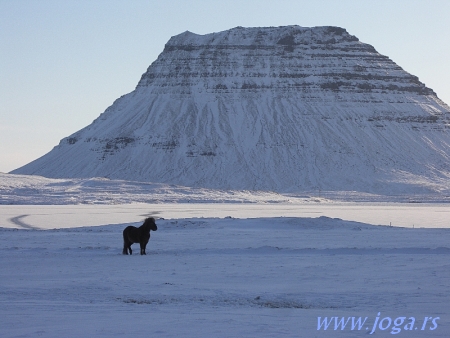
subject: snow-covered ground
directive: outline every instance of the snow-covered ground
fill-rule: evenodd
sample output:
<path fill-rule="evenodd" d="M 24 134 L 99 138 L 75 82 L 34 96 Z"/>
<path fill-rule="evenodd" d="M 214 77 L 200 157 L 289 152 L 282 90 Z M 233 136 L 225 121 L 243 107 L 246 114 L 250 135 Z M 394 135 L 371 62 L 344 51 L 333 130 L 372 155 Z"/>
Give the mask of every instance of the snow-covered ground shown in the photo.
<path fill-rule="evenodd" d="M 0 337 L 132 337 L 136 336 L 177 337 L 337 337 L 390 336 L 398 333 L 403 337 L 448 337 L 450 333 L 450 223 L 448 203 L 395 203 L 345 192 L 336 195 L 347 197 L 333 200 L 318 196 L 291 196 L 258 192 L 219 191 L 149 184 L 145 193 L 139 190 L 144 184 L 96 179 L 86 180 L 48 180 L 43 178 L 2 175 L 0 191 L 0 239 Z M 149 215 L 157 218 L 158 231 L 152 233 L 146 256 L 122 256 L 122 230 L 128 225 L 138 225 Z M 122 204 L 121 196 L 132 203 Z"/>
<path fill-rule="evenodd" d="M 0 173 L 0 204 L 44 204 L 48 205 L 85 204 L 104 204 L 149 203 L 187 203 L 228 202 L 233 203 L 280 202 L 295 202 L 299 203 L 323 200 L 322 198 L 313 198 L 309 196 L 289 196 L 271 192 L 220 190 L 196 188 L 165 184 L 120 180 L 112 180 L 105 178 L 65 179 L 53 179 L 40 176 L 26 175 L 19 175 Z M 370 198 L 384 198 L 375 196 Z"/>
<path fill-rule="evenodd" d="M 168 219 L 231 217 L 246 219 L 247 218 L 272 217 L 287 217 L 316 218 L 322 216 L 357 221 L 374 225 L 388 225 L 412 228 L 450 228 L 450 206 L 446 204 L 392 204 L 382 203 L 372 204 L 350 203 L 320 203 L 314 204 L 264 203 L 244 203 L 240 204 L 232 203 L 188 203 L 144 204 L 111 205 L 0 205 L 0 227 L 26 229 L 44 229 L 67 228 L 125 223 L 149 216 L 160 217 Z"/>
<path fill-rule="evenodd" d="M 53 179 L 40 176 L 7 174 L 0 172 L 0 205 L 9 205 L 13 204 L 22 205 L 53 205 L 86 204 L 104 205 L 138 203 L 271 203 L 284 203 L 300 205 L 308 204 L 345 202 L 392 203 L 450 203 L 450 194 L 446 186 L 449 182 L 444 182 L 441 191 L 427 192 L 426 189 L 416 194 L 396 194 L 391 191 L 386 191 L 381 194 L 373 194 L 360 191 L 325 191 L 319 190 L 294 193 L 281 193 L 266 191 L 228 190 L 196 188 L 174 185 L 136 181 L 118 180 L 103 178 L 87 178 Z"/>
<path fill-rule="evenodd" d="M 450 262 L 450 229 L 419 229 L 376 226 L 324 217 L 312 218 L 198 218 L 157 220 L 158 231 L 152 233 L 146 256 L 122 256 L 121 251 L 121 232 L 125 226 L 133 223 L 49 230 L 0 229 L 2 244 L 0 251 L 0 337 L 129 337 L 134 336 L 187 337 L 360 337 L 372 331 L 376 317 L 380 313 L 374 336 L 386 336 L 400 329 L 403 337 L 448 337 L 450 332 Z M 344 317 L 367 318 L 361 330 L 351 329 L 352 318 L 344 329 L 335 329 L 335 318 L 326 330 L 318 328 L 318 317 L 323 325 L 324 317 Z M 91 214 L 80 208 L 84 218 L 89 218 Z M 74 214 L 79 206 L 72 206 Z M 424 325 L 424 317 L 430 317 Z"/>

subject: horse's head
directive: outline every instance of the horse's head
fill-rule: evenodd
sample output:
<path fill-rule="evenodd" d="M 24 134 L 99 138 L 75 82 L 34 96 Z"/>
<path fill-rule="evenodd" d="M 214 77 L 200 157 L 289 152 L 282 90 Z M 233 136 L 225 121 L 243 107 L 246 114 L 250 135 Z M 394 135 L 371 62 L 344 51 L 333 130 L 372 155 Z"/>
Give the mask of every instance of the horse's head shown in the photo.
<path fill-rule="evenodd" d="M 150 218 L 146 218 L 143 224 L 144 227 L 148 227 L 150 230 L 155 231 L 157 230 L 157 225 L 156 227 L 155 219 L 152 217 L 148 217 Z"/>

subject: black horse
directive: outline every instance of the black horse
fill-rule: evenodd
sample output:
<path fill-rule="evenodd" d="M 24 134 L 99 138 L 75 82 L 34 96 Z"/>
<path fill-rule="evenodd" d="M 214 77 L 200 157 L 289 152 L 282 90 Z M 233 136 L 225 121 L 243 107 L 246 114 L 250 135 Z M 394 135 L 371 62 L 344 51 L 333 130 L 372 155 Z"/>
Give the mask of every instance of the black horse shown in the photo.
<path fill-rule="evenodd" d="M 145 219 L 144 223 L 138 228 L 133 226 L 129 226 L 124 229 L 123 234 L 124 243 L 123 254 L 125 255 L 132 254 L 131 244 L 135 243 L 140 243 L 140 255 L 146 255 L 145 249 L 148 242 L 150 238 L 150 230 L 156 231 L 157 228 L 154 217 L 150 217 Z"/>

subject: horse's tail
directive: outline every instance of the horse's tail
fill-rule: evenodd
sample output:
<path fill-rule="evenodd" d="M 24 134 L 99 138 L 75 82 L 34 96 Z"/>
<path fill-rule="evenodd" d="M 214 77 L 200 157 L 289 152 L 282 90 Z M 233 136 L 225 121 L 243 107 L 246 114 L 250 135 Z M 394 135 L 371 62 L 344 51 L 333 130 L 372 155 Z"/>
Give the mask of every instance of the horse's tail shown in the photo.
<path fill-rule="evenodd" d="M 121 252 L 125 255 L 128 255 L 128 244 L 127 237 L 128 227 L 123 230 L 123 252 Z"/>

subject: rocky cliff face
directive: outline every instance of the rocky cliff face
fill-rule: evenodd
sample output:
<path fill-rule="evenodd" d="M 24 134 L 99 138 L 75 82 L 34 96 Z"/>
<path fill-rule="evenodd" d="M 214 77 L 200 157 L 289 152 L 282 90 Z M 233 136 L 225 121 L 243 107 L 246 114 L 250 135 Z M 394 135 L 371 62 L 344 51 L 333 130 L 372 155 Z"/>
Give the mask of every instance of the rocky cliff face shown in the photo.
<path fill-rule="evenodd" d="M 37 174 L 49 177 L 86 177 L 101 176 L 213 188 L 288 191 L 323 190 L 350 190 L 381 193 L 407 193 L 439 188 L 439 184 L 449 176 L 450 160 L 449 107 L 439 100 L 433 91 L 372 47 L 337 27 L 304 28 L 296 26 L 274 28 L 235 28 L 224 32 L 202 35 L 186 32 L 171 38 L 163 51 L 143 75 L 134 91 L 121 97 L 90 125 L 63 140 L 49 153 L 13 173 Z"/>
<path fill-rule="evenodd" d="M 204 92 L 226 93 L 243 91 L 284 91 L 321 92 L 325 90 L 361 93 L 391 91 L 406 93 L 433 94 L 432 90 L 424 86 L 417 78 L 405 72 L 387 57 L 379 54 L 372 46 L 359 42 L 357 38 L 348 34 L 343 28 L 333 27 L 303 28 L 294 26 L 277 28 L 237 28 L 224 32 L 202 36 L 186 32 L 170 39 L 160 57 L 152 64 L 139 82 L 138 86 L 159 86 L 158 93 L 174 92 L 192 94 L 192 89 L 199 84 Z"/>

